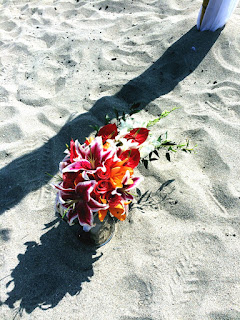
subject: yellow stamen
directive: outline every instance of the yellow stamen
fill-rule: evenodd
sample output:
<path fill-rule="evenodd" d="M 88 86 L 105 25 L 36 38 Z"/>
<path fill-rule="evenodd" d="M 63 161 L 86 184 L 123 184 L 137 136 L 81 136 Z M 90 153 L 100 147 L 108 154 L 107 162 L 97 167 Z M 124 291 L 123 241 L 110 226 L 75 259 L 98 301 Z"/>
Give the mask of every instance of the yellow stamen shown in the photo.
<path fill-rule="evenodd" d="M 107 149 L 112 146 L 111 145 L 109 142 L 107 142 L 102 146 L 106 149 Z"/>

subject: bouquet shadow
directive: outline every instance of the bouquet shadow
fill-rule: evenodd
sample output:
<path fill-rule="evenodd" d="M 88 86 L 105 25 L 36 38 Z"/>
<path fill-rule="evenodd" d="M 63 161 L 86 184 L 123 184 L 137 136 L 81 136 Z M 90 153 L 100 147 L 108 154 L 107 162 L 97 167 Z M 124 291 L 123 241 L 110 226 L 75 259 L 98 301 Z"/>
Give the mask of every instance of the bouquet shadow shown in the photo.
<path fill-rule="evenodd" d="M 14 289 L 8 293 L 9 296 L 5 302 L 10 308 L 16 308 L 15 303 L 20 300 L 19 311 L 20 315 L 24 309 L 28 314 L 38 307 L 44 310 L 55 307 L 67 293 L 73 296 L 80 293 L 82 282 L 90 282 L 90 279 L 93 275 L 93 263 L 99 259 L 101 255 L 96 256 L 96 251 L 93 247 L 82 244 L 73 233 L 77 234 L 76 226 L 69 227 L 67 223 L 58 218 L 45 226 L 49 230 L 39 238 L 42 243 L 30 242 L 24 243 L 27 247 L 26 252 L 18 255 L 19 262 L 15 269 L 11 273 L 12 280 L 7 285 L 14 283 Z"/>
<path fill-rule="evenodd" d="M 17 204 L 23 198 L 29 193 L 40 188 L 49 182 L 50 178 L 45 173 L 46 169 L 50 175 L 55 175 L 58 170 L 57 164 L 61 161 L 66 142 L 70 141 L 71 138 L 78 138 L 80 142 L 85 139 L 91 132 L 89 125 L 103 125 L 106 113 L 111 121 L 115 116 L 113 106 L 120 111 L 124 111 L 127 115 L 130 111 L 130 106 L 135 103 L 138 103 L 138 110 L 142 109 L 153 100 L 173 90 L 176 85 L 194 71 L 214 44 L 221 32 L 221 30 L 214 32 L 198 32 L 194 26 L 170 47 L 166 51 L 162 56 L 145 71 L 142 74 L 125 84 L 120 91 L 113 96 L 107 96 L 99 99 L 89 111 L 73 119 L 70 119 L 61 129 L 58 133 L 46 142 L 39 148 L 14 160 L 0 170 L 0 184 L 2 188 L 0 195 L 0 214 Z M 194 44 L 197 48 L 196 51 L 190 50 Z"/>

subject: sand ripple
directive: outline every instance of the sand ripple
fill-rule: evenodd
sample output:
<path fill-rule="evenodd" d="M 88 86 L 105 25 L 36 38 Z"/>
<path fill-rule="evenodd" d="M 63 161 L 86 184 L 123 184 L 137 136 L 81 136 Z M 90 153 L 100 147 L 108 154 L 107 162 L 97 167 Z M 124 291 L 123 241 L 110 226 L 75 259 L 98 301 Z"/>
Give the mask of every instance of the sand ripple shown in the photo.
<path fill-rule="evenodd" d="M 0 234 L 1 293 L 0 300 L 2 319 L 42 319 L 167 320 L 240 319 L 239 302 L 240 292 L 238 271 L 240 266 L 239 252 L 240 156 L 239 103 L 240 99 L 239 64 L 240 45 L 239 30 L 239 8 L 224 29 L 213 34 L 197 32 L 194 28 L 201 1 L 153 0 L 35 1 L 3 1 L 0 10 L 0 200 L 1 225 Z M 136 172 L 146 179 L 140 187 L 141 195 L 134 204 L 126 222 L 118 225 L 115 235 L 108 245 L 96 251 L 82 247 L 74 236 L 75 231 L 56 219 L 54 208 L 55 194 L 49 185 L 54 180 L 45 172 L 55 176 L 66 145 L 71 138 L 83 141 L 92 131 L 90 124 L 104 125 L 105 114 L 114 119 L 113 107 L 126 112 L 133 103 L 138 103 L 142 110 L 135 118 L 150 119 L 175 106 L 180 108 L 155 126 L 155 134 L 166 134 L 177 142 L 190 139 L 192 145 L 198 144 L 197 153 L 193 155 L 182 153 L 172 154 L 170 163 L 160 151 L 160 159 L 151 163 L 148 170 L 141 164 Z"/>

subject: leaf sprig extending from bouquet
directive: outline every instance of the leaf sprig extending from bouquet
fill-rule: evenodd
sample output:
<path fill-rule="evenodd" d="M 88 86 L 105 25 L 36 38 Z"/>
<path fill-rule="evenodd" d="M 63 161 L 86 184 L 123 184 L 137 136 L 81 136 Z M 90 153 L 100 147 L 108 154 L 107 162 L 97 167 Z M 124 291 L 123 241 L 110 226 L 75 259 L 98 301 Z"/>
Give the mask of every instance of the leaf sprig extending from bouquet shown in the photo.
<path fill-rule="evenodd" d="M 153 120 L 150 120 L 147 125 L 147 129 L 148 128 L 155 125 L 157 123 L 163 118 L 167 117 L 170 113 L 177 109 L 179 109 L 179 107 L 175 107 L 173 108 L 169 111 L 167 110 L 163 111 L 159 117 Z"/>
<path fill-rule="evenodd" d="M 150 152 L 147 156 L 143 157 L 141 160 L 147 170 L 149 162 L 153 161 L 158 160 L 159 156 L 158 150 L 162 149 L 166 149 L 166 157 L 169 162 L 171 159 L 170 152 L 176 152 L 180 150 L 186 152 L 190 152 L 188 153 L 195 152 L 196 145 L 190 148 L 190 142 L 188 139 L 184 142 L 176 143 L 168 139 L 168 134 L 166 131 L 164 139 L 162 133 L 156 140 L 158 143 L 154 150 Z M 140 105 L 140 103 L 135 103 L 130 107 L 130 111 L 127 115 L 124 111 L 121 116 L 119 112 L 116 108 L 114 111 L 116 118 L 117 125 L 119 125 L 120 121 L 124 121 L 124 122 L 134 114 L 135 114 L 141 111 L 137 109 Z M 153 127 L 155 125 L 162 119 L 166 117 L 171 113 L 180 107 L 175 107 L 170 110 L 164 110 L 159 117 L 156 118 L 147 122 L 146 127 L 147 128 Z M 107 114 L 105 117 L 105 124 L 110 123 L 110 119 Z M 97 134 L 100 128 L 96 126 L 91 126 L 96 130 Z M 155 155 L 156 157 L 152 156 Z"/>
<path fill-rule="evenodd" d="M 143 163 L 146 169 L 148 169 L 149 162 L 151 162 L 159 159 L 160 157 L 158 151 L 160 149 L 166 148 L 167 149 L 166 156 L 167 160 L 170 161 L 171 161 L 170 152 L 176 152 L 179 150 L 191 153 L 191 152 L 195 152 L 196 144 L 195 146 L 190 148 L 189 145 L 189 140 L 186 140 L 186 143 L 177 144 L 177 143 L 172 142 L 169 140 L 165 140 L 161 142 L 161 146 L 157 147 L 154 151 L 150 152 L 147 158 L 142 159 L 142 163 Z M 157 158 L 155 157 L 154 156 L 154 155 L 158 157 Z"/>

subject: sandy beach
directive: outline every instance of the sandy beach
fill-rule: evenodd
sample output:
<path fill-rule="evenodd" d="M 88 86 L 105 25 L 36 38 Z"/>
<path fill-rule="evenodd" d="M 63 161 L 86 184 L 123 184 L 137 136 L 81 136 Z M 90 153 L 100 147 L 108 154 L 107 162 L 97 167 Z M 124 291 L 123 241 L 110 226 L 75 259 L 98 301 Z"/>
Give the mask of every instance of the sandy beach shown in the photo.
<path fill-rule="evenodd" d="M 0 241 L 0 320 L 21 319 L 58 320 L 240 320 L 240 314 L 240 130 L 240 7 L 238 7 L 225 27 L 215 32 L 197 32 L 196 20 L 202 1 L 156 0 L 103 1 L 3 0 L 0 7 Z M 103 125 L 106 113 L 114 121 L 114 108 L 127 114 L 131 105 L 138 103 L 141 111 L 135 115 L 136 119 L 154 119 L 167 109 L 178 108 L 154 127 L 154 133 L 165 134 L 177 143 L 189 139 L 192 147 L 197 144 L 196 153 L 189 154 L 179 151 L 168 161 L 163 150 L 159 152 L 159 160 L 151 162 L 147 170 L 141 163 L 136 172 L 145 179 L 139 187 L 141 194 L 134 202 L 126 221 L 117 223 L 113 238 L 109 243 L 98 249 L 84 245 L 77 238 L 73 227 L 69 227 L 55 212 L 54 205 L 56 193 L 50 185 L 56 181 L 45 172 L 55 177 L 67 143 L 73 138 L 83 142 L 93 131 L 90 125 Z"/>

